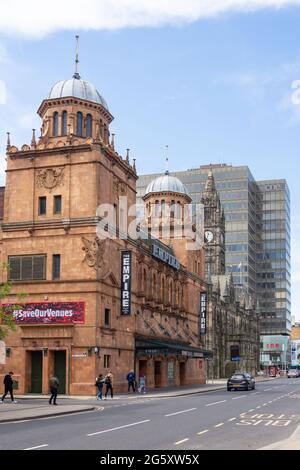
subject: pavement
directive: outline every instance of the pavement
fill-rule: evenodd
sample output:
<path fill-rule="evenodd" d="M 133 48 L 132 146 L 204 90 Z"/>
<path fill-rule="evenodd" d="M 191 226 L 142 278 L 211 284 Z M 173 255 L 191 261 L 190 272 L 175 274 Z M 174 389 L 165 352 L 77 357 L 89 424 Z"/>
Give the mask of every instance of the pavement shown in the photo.
<path fill-rule="evenodd" d="M 282 440 L 265 447 L 264 447 L 259 450 L 300 450 L 300 425 L 291 436 L 287 439 Z"/>
<path fill-rule="evenodd" d="M 89 405 L 57 405 L 57 406 L 46 404 L 25 404 L 21 403 L 13 404 L 7 401 L 6 403 L 0 405 L 0 423 L 4 423 L 24 421 L 34 419 L 47 418 L 64 415 L 68 415 L 76 413 L 80 413 L 84 412 L 93 411 L 96 407 Z"/>
<path fill-rule="evenodd" d="M 64 395 L 58 396 L 58 406 L 49 405 L 47 401 L 49 397 L 45 395 L 28 394 L 24 395 L 14 395 L 18 403 L 12 405 L 7 397 L 5 404 L 0 404 L 0 423 L 13 422 L 35 419 L 52 417 L 90 411 L 95 410 L 100 403 L 95 400 L 95 396 L 76 396 Z M 221 390 L 225 390 L 227 381 L 226 379 L 216 379 L 204 385 L 194 385 L 183 387 L 169 387 L 162 389 L 157 389 L 149 391 L 145 394 L 134 393 L 128 394 L 119 394 L 114 397 L 114 402 L 120 400 L 137 400 L 161 398 L 169 398 L 193 395 Z M 275 380 L 274 378 L 256 377 L 256 383 L 261 382 Z M 95 401 L 95 405 L 88 404 L 79 406 L 79 402 L 92 400 Z M 68 400 L 73 404 L 60 404 Z M 43 403 L 38 403 L 43 399 Z"/>

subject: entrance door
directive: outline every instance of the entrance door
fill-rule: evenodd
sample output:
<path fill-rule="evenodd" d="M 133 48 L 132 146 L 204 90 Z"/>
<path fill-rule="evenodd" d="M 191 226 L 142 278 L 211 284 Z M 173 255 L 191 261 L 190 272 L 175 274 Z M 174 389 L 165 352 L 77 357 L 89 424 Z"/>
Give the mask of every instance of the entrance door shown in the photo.
<path fill-rule="evenodd" d="M 58 390 L 59 394 L 65 394 L 66 392 L 66 351 L 54 351 L 54 375 L 58 378 L 59 382 L 59 388 Z"/>
<path fill-rule="evenodd" d="M 159 361 L 155 361 L 154 365 L 155 383 L 155 388 L 157 388 L 161 387 L 161 362 Z"/>
<path fill-rule="evenodd" d="M 184 385 L 185 383 L 185 364 L 184 362 L 180 362 L 180 385 Z"/>
<path fill-rule="evenodd" d="M 35 351 L 31 353 L 31 393 L 42 393 L 42 368 L 43 362 L 42 351 Z"/>

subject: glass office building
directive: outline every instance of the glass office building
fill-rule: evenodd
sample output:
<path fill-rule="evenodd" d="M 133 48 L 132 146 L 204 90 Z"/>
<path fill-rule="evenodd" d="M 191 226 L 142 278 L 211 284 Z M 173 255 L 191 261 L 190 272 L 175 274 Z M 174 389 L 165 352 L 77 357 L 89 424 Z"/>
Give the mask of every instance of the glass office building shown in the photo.
<path fill-rule="evenodd" d="M 290 274 L 291 270 L 290 249 L 290 195 L 288 186 L 285 180 L 258 181 L 262 202 L 261 225 L 262 223 L 262 242 L 258 247 L 256 256 L 258 264 L 257 285 L 261 308 L 261 334 L 279 334 L 285 331 L 291 332 L 291 281 Z"/>
<path fill-rule="evenodd" d="M 290 212 L 288 187 L 285 180 L 275 181 L 256 181 L 247 166 L 234 166 L 222 164 L 204 166 L 194 169 L 170 173 L 180 179 L 187 188 L 194 204 L 200 203 L 202 194 L 208 175 L 209 168 L 213 169 L 216 186 L 224 209 L 226 222 L 226 272 L 232 272 L 235 284 L 246 290 L 253 298 L 258 300 L 262 313 L 261 334 L 289 334 L 291 317 L 290 308 L 290 231 L 289 222 Z M 149 183 L 160 174 L 141 175 L 137 183 L 137 195 L 140 203 Z"/>

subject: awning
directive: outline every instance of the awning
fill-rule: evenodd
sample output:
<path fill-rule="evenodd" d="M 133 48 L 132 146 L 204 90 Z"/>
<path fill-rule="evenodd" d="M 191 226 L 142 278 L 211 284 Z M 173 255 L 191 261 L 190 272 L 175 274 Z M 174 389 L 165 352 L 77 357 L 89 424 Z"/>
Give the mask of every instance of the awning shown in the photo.
<path fill-rule="evenodd" d="M 157 339 L 147 339 L 149 338 L 136 337 L 136 341 L 135 348 L 138 353 L 142 353 L 150 355 L 169 354 L 175 354 L 188 357 L 194 358 L 198 358 L 211 359 L 213 356 L 213 352 L 208 350 L 187 345 L 186 344 L 173 341 L 165 341 Z"/>

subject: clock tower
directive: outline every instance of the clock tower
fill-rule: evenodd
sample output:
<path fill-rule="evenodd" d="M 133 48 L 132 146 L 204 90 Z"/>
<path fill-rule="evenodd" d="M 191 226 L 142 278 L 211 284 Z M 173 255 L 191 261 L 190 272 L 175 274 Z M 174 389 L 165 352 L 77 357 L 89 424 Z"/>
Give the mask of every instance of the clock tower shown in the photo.
<path fill-rule="evenodd" d="M 204 206 L 204 238 L 205 256 L 206 276 L 219 275 L 225 274 L 225 217 L 224 212 L 221 207 L 220 198 L 215 186 L 214 176 L 211 168 L 210 168 L 204 192 L 203 192 L 201 201 Z"/>

